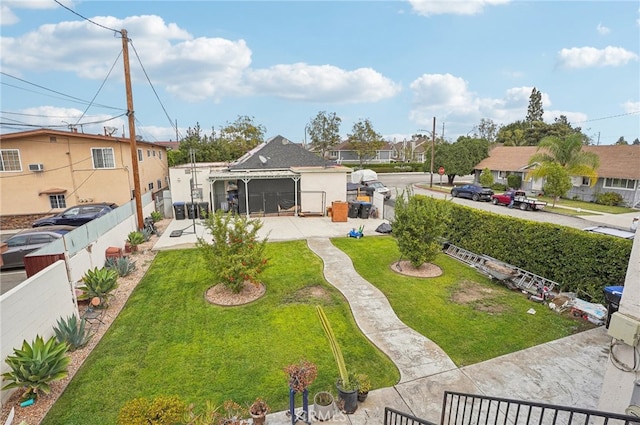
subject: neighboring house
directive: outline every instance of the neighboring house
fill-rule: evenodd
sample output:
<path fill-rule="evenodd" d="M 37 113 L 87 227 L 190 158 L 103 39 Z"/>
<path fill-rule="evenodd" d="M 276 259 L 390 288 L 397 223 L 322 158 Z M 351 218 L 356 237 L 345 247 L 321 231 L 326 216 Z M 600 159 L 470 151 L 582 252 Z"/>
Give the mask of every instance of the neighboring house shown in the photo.
<path fill-rule="evenodd" d="M 425 155 L 426 149 L 425 145 L 431 142 L 420 141 L 413 140 L 397 142 L 392 144 L 393 153 L 392 154 L 392 162 L 404 162 L 421 163 L 425 162 Z"/>
<path fill-rule="evenodd" d="M 156 144 L 154 145 L 165 147 L 167 151 L 175 150 L 179 150 L 180 145 L 180 141 L 158 141 L 154 143 Z"/>
<path fill-rule="evenodd" d="M 292 215 L 303 214 L 324 215 L 328 206 L 334 201 L 346 201 L 346 191 L 347 175 L 351 170 L 332 161 L 328 161 L 305 149 L 302 145 L 294 143 L 281 136 L 276 136 L 261 144 L 231 164 L 218 163 L 186 165 L 171 168 L 170 174 L 173 202 L 206 203 L 214 211 L 219 209 L 230 210 L 249 215 Z"/>
<path fill-rule="evenodd" d="M 576 176 L 572 177 L 573 186 L 566 196 L 590 202 L 594 201 L 599 193 L 611 192 L 620 193 L 628 206 L 636 207 L 640 206 L 640 145 L 608 145 L 606 146 L 584 146 L 582 150 L 597 154 L 601 162 L 598 169 L 598 179 L 593 186 L 587 177 Z M 526 180 L 527 172 L 537 164 L 529 165 L 529 158 L 537 152 L 537 146 L 510 147 L 504 146 L 499 146 L 494 148 L 489 152 L 489 156 L 475 166 L 475 177 L 477 182 L 481 171 L 486 168 L 492 171 L 495 183 L 507 184 L 507 175 L 512 174 L 521 175 L 523 182 L 523 189 L 534 192 L 541 192 L 544 182 L 539 179 Z"/>
<path fill-rule="evenodd" d="M 349 141 L 345 141 L 331 149 L 329 153 L 329 159 L 330 159 L 339 163 L 345 163 L 356 164 L 361 162 L 357 152 L 353 150 L 349 147 Z M 373 158 L 365 158 L 363 162 L 366 164 L 371 164 L 390 163 L 395 161 L 394 157 L 395 153 L 393 144 L 385 141 L 385 144 L 378 150 Z"/>
<path fill-rule="evenodd" d="M 112 202 L 122 206 L 133 198 L 134 179 L 129 139 L 109 136 L 43 129 L 0 135 L 0 182 L 2 187 L 0 213 L 4 221 L 10 217 L 25 216 L 25 220 L 32 216 L 57 213 L 73 205 L 95 202 Z M 168 187 L 168 169 L 166 149 L 149 142 L 137 141 L 137 155 L 141 193 L 156 192 Z"/>

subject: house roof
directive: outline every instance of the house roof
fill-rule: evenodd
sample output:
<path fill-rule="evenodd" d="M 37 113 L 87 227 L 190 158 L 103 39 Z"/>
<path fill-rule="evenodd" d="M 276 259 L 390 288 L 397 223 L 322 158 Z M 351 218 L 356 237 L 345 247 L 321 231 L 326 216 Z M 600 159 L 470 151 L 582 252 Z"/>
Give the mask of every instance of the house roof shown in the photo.
<path fill-rule="evenodd" d="M 346 140 L 330 149 L 333 151 L 351 151 L 350 145 L 350 141 Z M 392 142 L 384 141 L 384 144 L 377 150 L 380 151 L 389 151 L 393 150 L 394 146 Z"/>
<path fill-rule="evenodd" d="M 180 142 L 176 141 L 159 141 L 155 142 L 155 144 L 160 146 L 164 146 L 167 150 L 179 150 L 180 144 Z"/>
<path fill-rule="evenodd" d="M 596 153 L 601 161 L 597 171 L 600 178 L 616 178 L 635 179 L 640 180 L 640 145 L 607 145 L 605 146 L 584 146 L 583 151 Z M 524 146 L 520 147 L 508 146 L 499 146 L 492 149 L 489 153 L 489 157 L 484 159 L 474 167 L 479 170 L 487 168 L 498 171 L 527 171 L 529 158 L 537 152 L 538 146 Z"/>
<path fill-rule="evenodd" d="M 64 131 L 43 128 L 39 129 L 12 133 L 0 134 L 0 140 L 5 141 L 19 141 L 23 139 L 27 142 L 29 137 L 42 136 L 55 136 L 72 138 L 93 140 L 102 142 L 106 140 L 124 143 L 129 143 L 129 139 L 112 136 L 107 136 L 99 134 L 80 133 L 76 132 Z M 165 145 L 157 144 L 152 142 L 137 140 L 136 145 L 142 144 L 155 146 L 159 148 L 165 148 Z"/>
<path fill-rule="evenodd" d="M 278 135 L 257 146 L 229 166 L 230 171 L 249 170 L 287 170 L 293 167 L 322 167 L 335 166 L 334 162 L 328 161 L 321 158 L 317 155 L 305 149 L 301 144 L 297 144 L 290 141 L 282 136 Z"/>

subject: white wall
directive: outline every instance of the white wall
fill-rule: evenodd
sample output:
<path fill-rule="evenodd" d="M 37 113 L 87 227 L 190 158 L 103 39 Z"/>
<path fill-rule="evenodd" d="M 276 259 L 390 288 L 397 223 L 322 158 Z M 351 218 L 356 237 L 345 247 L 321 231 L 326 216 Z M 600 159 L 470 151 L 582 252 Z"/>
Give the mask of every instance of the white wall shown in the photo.
<path fill-rule="evenodd" d="M 45 269 L 41 271 L 20 285 L 0 296 L 0 322 L 1 340 L 0 353 L 2 361 L 0 368 L 1 374 L 10 371 L 9 366 L 3 360 L 13 353 L 14 348 L 21 348 L 24 339 L 30 344 L 38 334 L 46 340 L 55 334 L 53 330 L 59 318 L 78 314 L 72 291 L 72 286 L 68 280 L 64 261 L 58 261 Z M 11 394 L 12 390 L 4 390 L 0 395 L 0 401 L 4 404 Z M 0 387 L 6 384 L 0 379 Z"/>
<path fill-rule="evenodd" d="M 633 402 L 640 407 L 640 386 L 635 386 L 638 371 L 625 371 L 613 364 L 610 353 L 609 360 L 605 374 L 598 406 L 599 410 L 624 414 L 627 407 L 631 404 L 632 398 L 638 398 Z M 626 274 L 623 293 L 618 312 L 640 322 L 640 237 L 635 237 Z M 613 350 L 613 354 L 618 361 L 629 366 L 635 365 L 638 361 L 636 352 L 640 348 L 620 343 Z"/>
<path fill-rule="evenodd" d="M 173 167 L 169 169 L 170 182 L 171 186 L 171 199 L 172 203 L 177 202 L 191 202 L 191 178 L 192 180 L 191 165 L 185 165 L 183 166 Z M 195 164 L 195 171 L 198 188 L 202 189 L 202 199 L 198 199 L 194 198 L 194 202 L 209 202 L 210 198 L 210 186 L 208 181 L 208 177 L 211 169 L 210 165 Z"/>
<path fill-rule="evenodd" d="M 304 191 L 308 192 L 315 191 L 326 193 L 324 208 L 331 206 L 332 201 L 346 201 L 346 195 L 347 179 L 346 168 L 328 168 L 324 169 L 316 168 L 310 168 L 308 169 L 296 169 L 295 171 L 301 173 L 300 186 L 300 190 L 303 192 L 301 202 L 302 211 L 324 211 L 321 205 L 317 205 L 319 201 L 318 195 L 314 194 L 305 195 Z"/>

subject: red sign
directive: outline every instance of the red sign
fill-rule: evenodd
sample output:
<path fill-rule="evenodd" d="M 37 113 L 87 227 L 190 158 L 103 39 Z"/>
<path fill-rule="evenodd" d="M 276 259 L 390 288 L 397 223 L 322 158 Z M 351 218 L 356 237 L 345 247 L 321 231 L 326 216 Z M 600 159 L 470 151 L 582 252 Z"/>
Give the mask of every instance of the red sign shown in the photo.
<path fill-rule="evenodd" d="M 441 176 L 442 175 L 446 172 L 445 171 L 444 167 L 440 166 L 442 167 L 439 167 L 438 172 Z"/>

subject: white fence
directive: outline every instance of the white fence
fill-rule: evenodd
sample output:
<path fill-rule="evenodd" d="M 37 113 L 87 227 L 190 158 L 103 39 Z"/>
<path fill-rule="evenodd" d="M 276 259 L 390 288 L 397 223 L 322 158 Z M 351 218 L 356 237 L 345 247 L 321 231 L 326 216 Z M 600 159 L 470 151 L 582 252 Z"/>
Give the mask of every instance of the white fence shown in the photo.
<path fill-rule="evenodd" d="M 0 374 L 11 370 L 4 361 L 16 348 L 20 348 L 24 340 L 30 343 L 39 335 L 46 339 L 54 335 L 53 329 L 58 319 L 79 313 L 75 296 L 75 285 L 89 269 L 104 266 L 106 249 L 113 246 L 123 248 L 128 234 L 136 229 L 135 209 L 132 201 L 110 213 L 88 223 L 69 233 L 63 238 L 30 255 L 40 255 L 65 253 L 68 262 L 58 261 L 23 282 L 0 297 L 0 353 L 1 357 Z M 144 215 L 148 216 L 155 208 L 149 192 L 142 197 Z M 0 392 L 0 401 L 3 405 L 11 394 L 10 389 Z M 0 387 L 5 384 L 0 377 Z"/>

